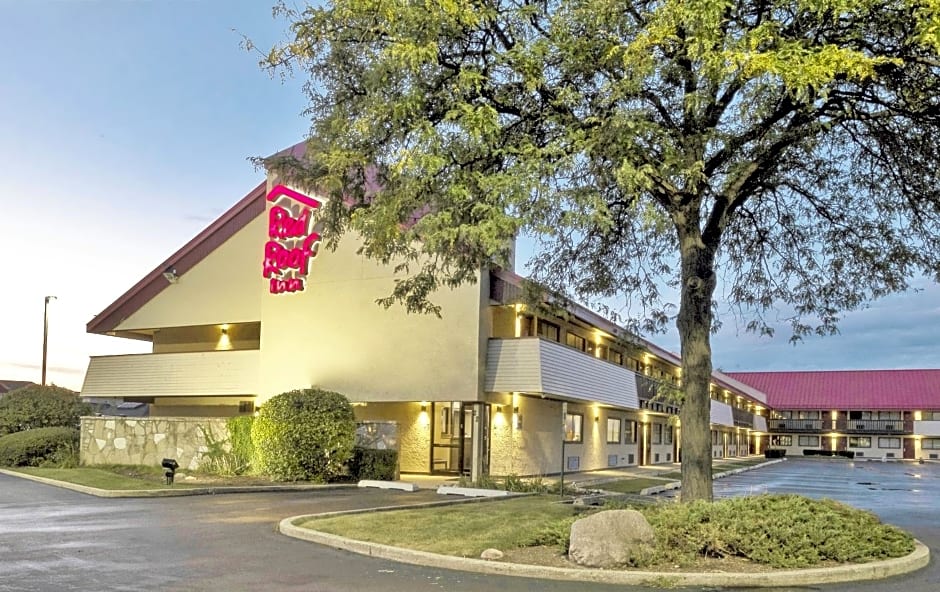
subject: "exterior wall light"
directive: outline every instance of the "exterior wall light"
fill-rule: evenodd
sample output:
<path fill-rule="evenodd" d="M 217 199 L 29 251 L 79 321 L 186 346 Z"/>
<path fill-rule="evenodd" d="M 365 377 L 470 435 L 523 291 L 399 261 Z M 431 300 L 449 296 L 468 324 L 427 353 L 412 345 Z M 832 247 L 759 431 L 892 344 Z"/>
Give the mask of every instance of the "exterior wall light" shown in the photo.
<path fill-rule="evenodd" d="M 169 283 L 173 284 L 177 283 L 179 279 L 179 275 L 175 267 L 170 266 L 163 272 L 163 276 Z"/>

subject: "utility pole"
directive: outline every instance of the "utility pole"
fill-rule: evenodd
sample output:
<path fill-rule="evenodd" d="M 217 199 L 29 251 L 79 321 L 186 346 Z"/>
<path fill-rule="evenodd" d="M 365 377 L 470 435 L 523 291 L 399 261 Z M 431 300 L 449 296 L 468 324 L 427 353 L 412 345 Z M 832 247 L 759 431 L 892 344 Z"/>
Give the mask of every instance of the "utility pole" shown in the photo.
<path fill-rule="evenodd" d="M 47 365 L 48 326 L 48 310 L 50 301 L 56 299 L 56 296 L 45 296 L 44 305 L 44 325 L 43 334 L 42 357 L 41 382 L 42 387 L 46 385 Z"/>

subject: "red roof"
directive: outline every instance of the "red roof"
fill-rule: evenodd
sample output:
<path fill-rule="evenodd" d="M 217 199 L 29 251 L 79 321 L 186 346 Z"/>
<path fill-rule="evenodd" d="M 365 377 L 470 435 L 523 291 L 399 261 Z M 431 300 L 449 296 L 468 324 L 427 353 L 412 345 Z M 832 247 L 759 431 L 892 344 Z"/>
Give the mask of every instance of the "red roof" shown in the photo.
<path fill-rule="evenodd" d="M 806 371 L 800 372 L 741 372 L 727 373 L 732 377 L 767 394 L 770 407 L 779 410 L 799 410 L 940 410 L 940 369 L 915 370 Z"/>

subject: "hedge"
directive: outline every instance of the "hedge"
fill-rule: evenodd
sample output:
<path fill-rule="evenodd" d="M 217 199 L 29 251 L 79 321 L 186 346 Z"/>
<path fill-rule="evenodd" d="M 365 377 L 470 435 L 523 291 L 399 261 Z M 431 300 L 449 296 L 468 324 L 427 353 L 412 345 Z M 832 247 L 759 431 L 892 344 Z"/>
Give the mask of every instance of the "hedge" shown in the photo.
<path fill-rule="evenodd" d="M 353 450 L 352 457 L 349 462 L 349 470 L 351 475 L 358 480 L 395 480 L 398 476 L 398 452 L 393 449 L 372 449 L 357 446 Z"/>
<path fill-rule="evenodd" d="M 47 427 L 18 432 L 0 437 L 0 466 L 39 466 L 43 464 L 68 462 L 78 448 L 79 438 L 79 430 L 68 427 Z"/>

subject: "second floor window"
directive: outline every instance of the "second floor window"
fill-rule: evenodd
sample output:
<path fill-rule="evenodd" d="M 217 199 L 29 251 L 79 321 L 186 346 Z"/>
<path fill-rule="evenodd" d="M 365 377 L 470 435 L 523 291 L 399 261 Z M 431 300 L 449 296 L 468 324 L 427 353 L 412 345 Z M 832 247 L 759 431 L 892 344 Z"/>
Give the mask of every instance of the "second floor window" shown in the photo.
<path fill-rule="evenodd" d="M 569 347 L 572 347 L 581 351 L 586 351 L 586 339 L 574 333 L 568 332 L 566 338 L 566 342 Z"/>
<path fill-rule="evenodd" d="M 560 342 L 560 327 L 543 319 L 539 319 L 538 324 L 538 335 L 556 342 Z"/>

